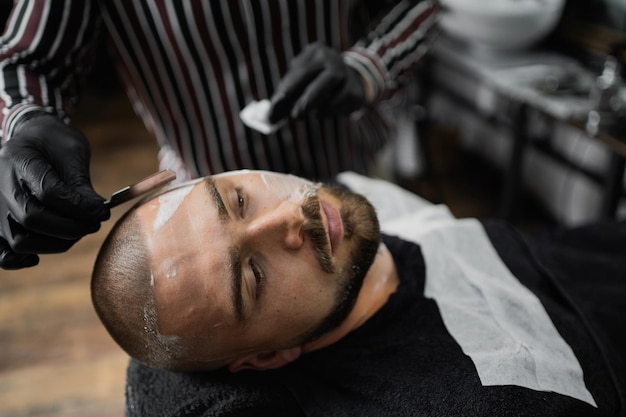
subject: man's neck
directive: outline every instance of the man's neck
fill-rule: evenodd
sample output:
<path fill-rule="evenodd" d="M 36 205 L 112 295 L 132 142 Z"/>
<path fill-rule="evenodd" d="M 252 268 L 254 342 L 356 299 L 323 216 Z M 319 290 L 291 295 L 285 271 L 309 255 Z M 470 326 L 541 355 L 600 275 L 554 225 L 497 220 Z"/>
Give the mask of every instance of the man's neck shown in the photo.
<path fill-rule="evenodd" d="M 338 328 L 331 332 L 312 342 L 305 344 L 302 348 L 302 353 L 307 353 L 331 345 L 359 327 L 375 314 L 378 310 L 384 306 L 388 300 L 390 295 L 396 291 L 399 281 L 395 265 L 392 256 L 386 246 L 381 245 L 375 259 L 366 276 L 354 306 L 351 312 Z"/>

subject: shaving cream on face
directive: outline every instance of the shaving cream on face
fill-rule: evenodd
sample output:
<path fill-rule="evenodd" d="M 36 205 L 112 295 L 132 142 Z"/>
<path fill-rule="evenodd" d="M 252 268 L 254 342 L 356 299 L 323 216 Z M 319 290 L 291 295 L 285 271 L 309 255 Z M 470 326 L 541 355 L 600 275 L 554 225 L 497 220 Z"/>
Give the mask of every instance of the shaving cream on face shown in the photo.
<path fill-rule="evenodd" d="M 163 277 L 167 279 L 172 279 L 176 277 L 178 272 L 177 271 L 176 267 L 175 262 L 169 259 L 165 259 L 160 265 L 159 268 L 162 273 Z"/>
<path fill-rule="evenodd" d="M 148 203 L 148 212 L 153 213 L 146 220 L 152 227 L 152 232 L 148 240 L 152 252 L 156 243 L 158 248 L 158 241 L 153 241 L 154 236 L 162 229 L 163 229 L 183 203 L 188 194 L 192 191 L 194 187 L 200 180 L 192 180 L 164 192 Z M 154 287 L 156 282 L 161 279 L 171 280 L 177 277 L 178 273 L 176 256 L 170 257 L 169 253 L 155 265 L 156 269 L 151 271 L 150 281 L 150 285 Z"/>
<path fill-rule="evenodd" d="M 195 182 L 167 192 L 158 197 L 158 202 L 159 204 L 157 213 L 153 223 L 153 231 L 155 232 L 162 228 L 173 215 L 193 188 Z"/>

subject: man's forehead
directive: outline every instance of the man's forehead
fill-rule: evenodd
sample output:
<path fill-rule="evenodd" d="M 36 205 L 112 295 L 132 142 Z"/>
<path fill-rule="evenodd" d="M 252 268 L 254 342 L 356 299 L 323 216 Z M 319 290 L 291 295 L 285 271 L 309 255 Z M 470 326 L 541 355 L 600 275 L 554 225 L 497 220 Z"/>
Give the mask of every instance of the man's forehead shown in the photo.
<path fill-rule="evenodd" d="M 289 174 L 280 173 L 264 170 L 258 170 L 242 169 L 240 170 L 236 170 L 228 171 L 212 175 L 212 177 L 216 179 L 234 177 L 248 175 L 256 175 L 260 176 L 265 175 L 288 176 L 292 176 Z"/>
<path fill-rule="evenodd" d="M 247 176 L 251 175 L 261 177 L 259 178 L 267 177 L 271 177 L 278 178 L 282 179 L 286 181 L 290 181 L 313 184 L 308 180 L 301 177 L 296 176 L 292 174 L 282 173 L 264 170 L 257 170 L 243 169 L 241 170 L 237 170 L 229 171 L 213 175 L 212 178 L 217 179 L 235 177 Z"/>
<path fill-rule="evenodd" d="M 234 177 L 244 175 L 255 174 L 259 174 L 264 173 L 270 171 L 256 170 L 242 169 L 240 170 L 236 170 L 228 171 L 212 175 L 213 178 L 217 178 Z"/>
<path fill-rule="evenodd" d="M 258 170 L 243 169 L 239 170 L 228 171 L 212 175 L 208 177 L 216 180 L 223 179 L 233 179 L 238 177 L 255 176 L 259 178 L 273 178 L 289 182 L 307 184 L 316 184 L 308 180 L 291 174 L 289 174 L 263 170 Z M 193 186 L 203 181 L 206 181 L 207 177 L 200 177 L 199 178 L 175 184 L 163 189 L 156 194 L 147 197 L 144 201 L 144 203 L 155 199 L 165 194 L 174 192 L 179 189 Z"/>
<path fill-rule="evenodd" d="M 225 319 L 224 312 L 217 306 L 229 306 L 229 301 L 226 280 L 210 278 L 224 276 L 228 274 L 226 253 L 221 244 L 224 237 L 219 226 L 208 207 L 203 183 L 208 179 L 204 176 L 203 180 L 178 187 L 171 193 L 162 195 L 144 206 L 137 212 L 146 234 L 147 249 L 150 255 L 151 273 L 151 284 L 154 290 L 156 306 L 159 312 L 159 325 L 166 334 L 180 334 L 191 331 L 193 325 L 207 324 L 214 319 Z M 216 239 L 205 239 L 211 235 Z"/>

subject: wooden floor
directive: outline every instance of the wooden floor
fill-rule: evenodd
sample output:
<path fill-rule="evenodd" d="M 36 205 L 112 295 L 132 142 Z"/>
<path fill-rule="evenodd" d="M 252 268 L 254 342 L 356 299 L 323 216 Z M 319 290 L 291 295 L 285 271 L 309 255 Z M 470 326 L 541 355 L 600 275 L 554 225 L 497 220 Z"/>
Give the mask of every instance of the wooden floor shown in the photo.
<path fill-rule="evenodd" d="M 43 256 L 39 266 L 14 272 L 0 271 L 0 417 L 45 417 L 110 417 L 123 416 L 125 372 L 128 358 L 112 341 L 101 326 L 92 308 L 89 292 L 90 273 L 98 247 L 114 221 L 108 221 L 101 231 L 82 240 L 65 254 Z M 92 177 L 94 188 L 104 196 L 156 170 L 156 151 L 154 143 L 132 112 L 125 97 L 120 94 L 92 93 L 81 105 L 81 110 L 74 120 L 93 144 Z M 439 176 L 436 182 L 422 181 L 418 183 L 407 182 L 407 186 L 424 191 L 423 195 L 447 203 L 458 217 L 494 215 L 497 196 L 491 174 L 475 177 L 481 170 L 468 165 L 468 160 L 451 150 L 459 148 L 454 143 L 454 135 L 442 135 L 438 142 L 447 158 L 438 162 Z M 119 217 L 124 210 L 123 205 L 113 210 L 113 218 Z"/>

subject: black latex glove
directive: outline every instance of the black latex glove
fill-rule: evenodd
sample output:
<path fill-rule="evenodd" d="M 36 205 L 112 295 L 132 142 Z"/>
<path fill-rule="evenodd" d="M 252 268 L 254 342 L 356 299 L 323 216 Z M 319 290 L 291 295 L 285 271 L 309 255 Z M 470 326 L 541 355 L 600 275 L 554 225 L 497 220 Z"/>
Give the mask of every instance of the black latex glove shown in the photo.
<path fill-rule="evenodd" d="M 279 83 L 271 99 L 272 107 L 269 116 L 270 122 L 275 123 L 288 116 L 298 119 L 308 113 L 312 113 L 322 117 L 338 115 L 347 115 L 361 108 L 366 102 L 364 85 L 358 72 L 344 63 L 341 52 L 333 49 L 321 43 L 315 43 L 306 46 L 304 50 L 292 60 L 288 71 Z"/>
<path fill-rule="evenodd" d="M 0 268 L 17 269 L 36 265 L 39 261 L 37 254 L 64 252 L 84 235 L 95 232 L 100 229 L 100 222 L 109 218 L 111 212 L 104 204 L 104 199 L 95 193 L 90 183 L 89 170 L 90 148 L 88 142 L 82 133 L 67 125 L 56 116 L 43 112 L 29 115 L 29 118 L 18 125 L 12 138 L 0 148 Z"/>

